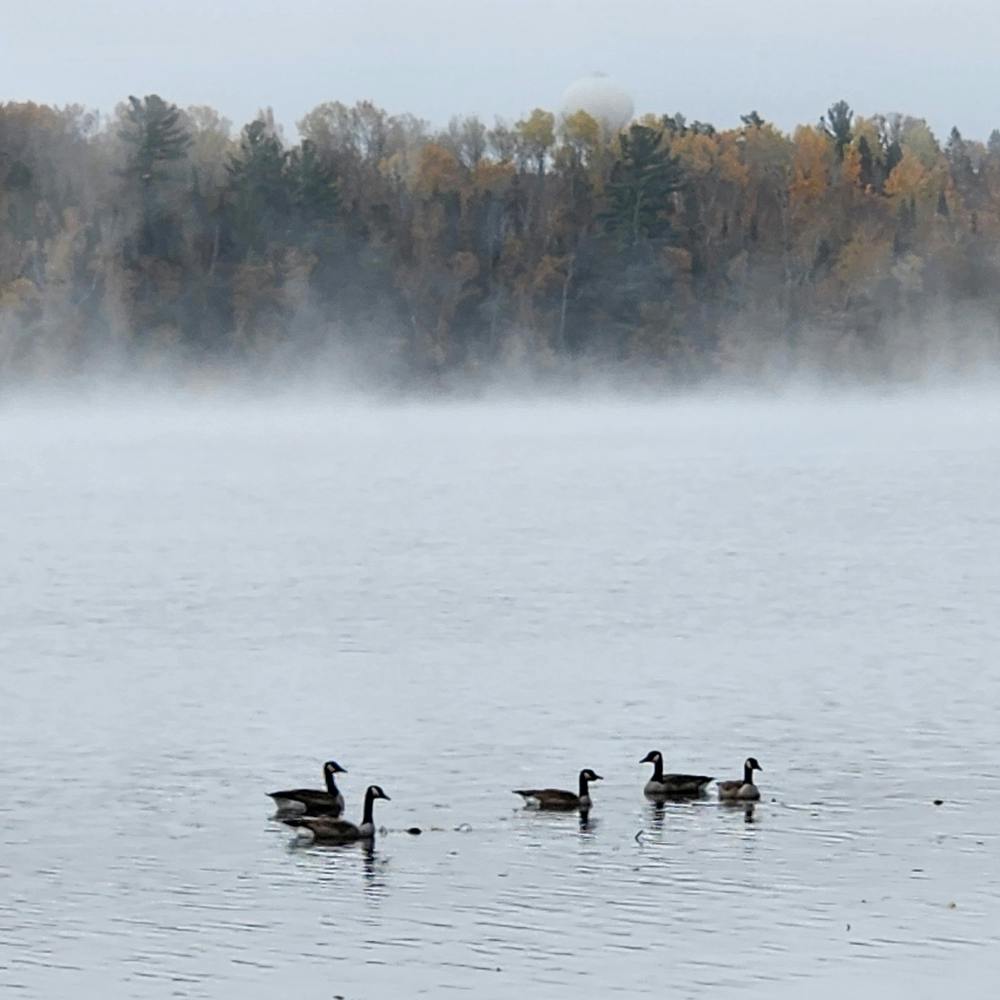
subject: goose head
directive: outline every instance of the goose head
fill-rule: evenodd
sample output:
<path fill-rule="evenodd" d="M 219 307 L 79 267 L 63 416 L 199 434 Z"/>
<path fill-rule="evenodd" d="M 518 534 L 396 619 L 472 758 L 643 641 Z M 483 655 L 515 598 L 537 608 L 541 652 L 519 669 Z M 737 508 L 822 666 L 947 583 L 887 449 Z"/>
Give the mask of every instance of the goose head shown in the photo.
<path fill-rule="evenodd" d="M 653 750 L 649 752 L 646 756 L 639 761 L 639 763 L 651 763 L 655 764 L 662 759 L 662 754 L 658 751 Z"/>
<path fill-rule="evenodd" d="M 745 762 L 745 767 L 750 770 L 763 771 L 763 769 L 755 757 L 748 757 Z"/>
<path fill-rule="evenodd" d="M 597 774 L 591 769 L 588 768 L 581 771 L 580 775 L 580 779 L 588 782 L 593 781 L 603 780 L 601 776 Z"/>
<path fill-rule="evenodd" d="M 332 775 L 339 773 L 347 773 L 347 769 L 342 768 L 336 761 L 330 760 L 325 762 L 323 768 L 325 774 Z"/>
<path fill-rule="evenodd" d="M 380 786 L 376 785 L 371 785 L 368 791 L 372 798 L 373 799 L 383 799 L 387 801 L 391 801 L 390 797 L 384 792 Z"/>

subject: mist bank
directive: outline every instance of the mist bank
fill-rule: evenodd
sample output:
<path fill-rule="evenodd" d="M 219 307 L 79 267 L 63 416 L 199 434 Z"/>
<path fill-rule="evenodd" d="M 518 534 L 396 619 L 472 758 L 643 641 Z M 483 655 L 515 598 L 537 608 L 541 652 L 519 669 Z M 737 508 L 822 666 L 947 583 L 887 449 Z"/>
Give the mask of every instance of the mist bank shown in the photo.
<path fill-rule="evenodd" d="M 478 393 L 505 386 L 544 391 L 594 386 L 658 391 L 703 385 L 776 386 L 803 380 L 840 384 L 901 383 L 972 377 L 996 370 L 1000 344 L 1000 132 L 983 144 L 953 132 L 943 145 L 921 119 L 899 115 L 859 117 L 842 101 L 789 136 L 751 111 L 737 129 L 722 130 L 675 115 L 646 116 L 617 133 L 582 112 L 561 120 L 541 109 L 513 124 L 456 118 L 445 131 L 370 105 L 322 104 L 298 123 L 300 142 L 289 144 L 268 112 L 238 132 L 211 108 L 180 109 L 154 94 L 126 101 L 108 121 L 79 109 L 13 103 L 0 106 L 0 386 L 130 380 L 209 386 L 288 380 L 373 393 Z"/>

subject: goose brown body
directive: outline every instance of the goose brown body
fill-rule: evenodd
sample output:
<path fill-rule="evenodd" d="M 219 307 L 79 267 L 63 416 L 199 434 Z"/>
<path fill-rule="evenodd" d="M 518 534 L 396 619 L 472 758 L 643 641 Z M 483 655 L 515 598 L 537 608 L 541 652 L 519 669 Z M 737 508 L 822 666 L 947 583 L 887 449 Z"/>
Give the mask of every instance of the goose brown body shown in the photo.
<path fill-rule="evenodd" d="M 760 799 L 760 792 L 753 780 L 753 772 L 764 770 L 754 757 L 748 757 L 744 763 L 744 775 L 742 780 L 736 779 L 717 782 L 719 800 L 744 802 L 751 801 L 756 801 Z"/>
<path fill-rule="evenodd" d="M 281 819 L 285 824 L 294 827 L 308 830 L 316 842 L 335 844 L 341 844 L 374 838 L 373 805 L 375 799 L 391 800 L 378 785 L 368 786 L 365 796 L 363 816 L 361 824 L 355 824 L 344 819 L 330 816 L 291 816 Z"/>
<path fill-rule="evenodd" d="M 537 808 L 551 810 L 585 810 L 590 808 L 592 803 L 589 793 L 589 782 L 603 779 L 592 770 L 588 768 L 581 770 L 579 777 L 579 789 L 577 794 L 567 790 L 551 788 L 514 790 L 515 794 L 522 796 L 527 804 L 534 804 Z"/>
<path fill-rule="evenodd" d="M 663 773 L 663 755 L 658 751 L 650 751 L 639 763 L 653 763 L 654 770 L 653 775 L 644 787 L 645 795 L 655 798 L 663 798 L 672 797 L 679 798 L 700 796 L 713 779 L 712 776 L 675 773 Z"/>
<path fill-rule="evenodd" d="M 277 818 L 282 819 L 288 816 L 315 816 L 338 817 L 342 815 L 345 805 L 344 799 L 336 784 L 335 774 L 348 773 L 333 760 L 323 763 L 323 773 L 326 786 L 326 790 L 308 789 L 293 789 L 268 793 L 277 807 Z"/>

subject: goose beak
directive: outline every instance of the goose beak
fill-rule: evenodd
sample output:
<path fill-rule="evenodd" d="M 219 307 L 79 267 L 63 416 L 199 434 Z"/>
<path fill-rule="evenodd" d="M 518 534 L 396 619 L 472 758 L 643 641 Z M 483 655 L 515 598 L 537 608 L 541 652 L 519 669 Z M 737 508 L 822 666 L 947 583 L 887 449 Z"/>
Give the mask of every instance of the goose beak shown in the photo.
<path fill-rule="evenodd" d="M 602 776 L 599 775 L 595 773 L 592 778 L 591 780 L 603 780 Z"/>
<path fill-rule="evenodd" d="M 383 793 L 381 796 L 381 798 L 387 801 L 391 801 L 391 799 L 387 794 Z"/>

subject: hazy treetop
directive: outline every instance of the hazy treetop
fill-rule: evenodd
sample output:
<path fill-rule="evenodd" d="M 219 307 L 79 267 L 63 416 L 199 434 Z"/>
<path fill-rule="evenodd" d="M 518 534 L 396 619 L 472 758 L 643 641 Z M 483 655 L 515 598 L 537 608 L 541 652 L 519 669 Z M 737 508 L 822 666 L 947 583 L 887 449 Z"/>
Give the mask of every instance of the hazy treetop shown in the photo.
<path fill-rule="evenodd" d="M 812 119 L 833 93 L 844 95 L 859 113 L 919 111 L 941 135 L 955 123 L 965 135 L 985 138 L 1000 122 L 1000 62 L 995 42 L 1000 35 L 1000 6 L 986 0 L 952 0 L 946 10 L 935 0 L 846 0 L 830 3 L 669 0 L 430 0 L 416 4 L 413 0 L 299 0 L 291 5 L 268 0 L 176 0 L 168 5 L 139 0 L 108 0 L 96 5 L 70 0 L 37 0 L 4 10 L 5 53 L 0 63 L 0 99 L 83 104 L 108 111 L 127 93 L 159 93 L 180 105 L 209 103 L 237 122 L 247 120 L 263 105 L 274 105 L 279 120 L 291 124 L 321 101 L 371 99 L 393 111 L 406 110 L 440 124 L 456 113 L 519 117 L 535 106 L 558 107 L 560 94 L 574 79 L 598 69 L 610 73 L 633 91 L 638 112 L 679 107 L 692 117 L 724 126 L 738 124 L 738 115 L 753 106 L 784 128 Z"/>

